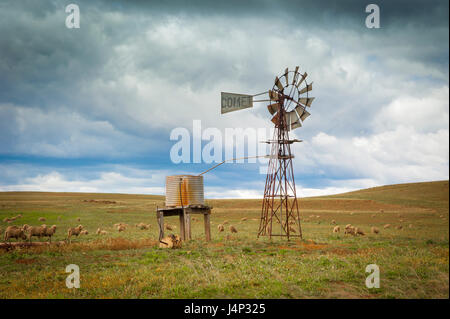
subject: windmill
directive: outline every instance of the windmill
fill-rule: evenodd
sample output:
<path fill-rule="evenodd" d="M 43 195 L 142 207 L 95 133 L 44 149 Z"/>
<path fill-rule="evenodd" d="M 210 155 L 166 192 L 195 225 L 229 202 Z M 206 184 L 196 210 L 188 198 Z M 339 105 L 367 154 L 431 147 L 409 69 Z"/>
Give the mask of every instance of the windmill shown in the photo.
<path fill-rule="evenodd" d="M 302 140 L 289 138 L 289 132 L 302 126 L 302 124 L 310 115 L 307 109 L 311 106 L 314 98 L 309 96 L 313 84 L 306 81 L 307 73 L 300 73 L 298 65 L 293 72 L 286 68 L 283 74 L 276 77 L 272 89 L 263 93 L 252 95 L 244 95 L 222 92 L 222 114 L 233 111 L 253 107 L 253 102 L 271 102 L 267 107 L 271 117 L 271 121 L 275 126 L 273 138 L 264 142 L 271 145 L 270 157 L 266 179 L 258 236 L 278 236 L 285 237 L 289 240 L 292 236 L 302 238 L 302 234 L 297 196 L 292 161 L 291 145 Z M 267 93 L 270 98 L 261 100 L 253 100 L 253 97 L 262 95 Z"/>

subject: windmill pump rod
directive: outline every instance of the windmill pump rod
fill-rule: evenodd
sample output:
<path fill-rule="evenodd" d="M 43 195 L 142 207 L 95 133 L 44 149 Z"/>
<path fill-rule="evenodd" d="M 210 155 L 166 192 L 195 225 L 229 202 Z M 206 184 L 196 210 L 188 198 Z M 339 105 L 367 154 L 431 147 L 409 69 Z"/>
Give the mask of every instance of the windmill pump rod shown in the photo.
<path fill-rule="evenodd" d="M 225 163 L 226 162 L 237 160 L 246 159 L 257 158 L 266 157 L 266 158 L 271 156 L 268 155 L 263 155 L 259 156 L 245 157 L 240 158 L 236 158 L 225 160 L 219 163 L 205 171 L 204 171 L 201 173 L 197 175 L 200 176 L 219 166 Z"/>

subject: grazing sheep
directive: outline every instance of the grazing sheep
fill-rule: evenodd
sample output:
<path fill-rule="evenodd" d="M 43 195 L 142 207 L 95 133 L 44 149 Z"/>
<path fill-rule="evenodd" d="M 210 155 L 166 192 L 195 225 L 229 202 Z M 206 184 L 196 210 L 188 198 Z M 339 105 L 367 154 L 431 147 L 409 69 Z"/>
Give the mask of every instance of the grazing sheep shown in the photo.
<path fill-rule="evenodd" d="M 6 217 L 6 218 L 3 219 L 3 222 L 7 223 L 11 220 L 10 219 Z"/>
<path fill-rule="evenodd" d="M 378 212 L 383 213 L 384 213 L 384 210 L 383 209 L 379 209 L 381 210 Z"/>
<path fill-rule="evenodd" d="M 40 221 L 43 222 L 47 221 L 46 220 L 46 218 L 42 217 L 41 217 L 37 219 Z"/>
<path fill-rule="evenodd" d="M 409 223 L 408 228 L 413 228 L 413 226 L 414 225 L 410 224 Z"/>
<path fill-rule="evenodd" d="M 79 222 L 81 221 L 81 220 L 78 216 L 76 220 Z"/>
<path fill-rule="evenodd" d="M 172 249 L 177 248 L 181 248 L 182 244 L 181 238 L 177 235 L 174 235 L 172 234 L 166 237 L 161 240 L 160 241 L 159 247 L 162 248 L 167 248 Z"/>
<path fill-rule="evenodd" d="M 335 226 L 333 229 L 333 233 L 339 233 L 340 231 L 340 226 Z"/>
<path fill-rule="evenodd" d="M 346 228 L 348 227 L 345 228 L 344 233 L 345 234 L 350 234 L 354 236 L 356 235 L 355 228 L 351 226 L 350 227 Z"/>
<path fill-rule="evenodd" d="M 69 240 L 69 244 L 71 241 L 71 237 L 74 236 L 79 236 L 81 231 L 82 231 L 83 227 L 82 225 L 78 225 L 77 227 L 73 228 L 69 228 L 68 231 L 68 235 L 67 239 Z"/>
<path fill-rule="evenodd" d="M 86 230 L 82 230 L 80 233 L 80 235 L 87 235 L 90 233 Z"/>
<path fill-rule="evenodd" d="M 351 228 L 353 226 L 351 224 L 347 224 L 345 227 L 345 229 Z"/>
<path fill-rule="evenodd" d="M 166 224 L 165 227 L 166 230 L 170 231 L 174 230 L 173 229 L 172 225 Z"/>
<path fill-rule="evenodd" d="M 221 224 L 225 225 L 229 223 L 229 222 L 230 221 L 226 220 Z"/>
<path fill-rule="evenodd" d="M 333 220 L 332 219 L 331 224 L 335 225 L 337 223 L 335 222 L 337 221 Z"/>
<path fill-rule="evenodd" d="M 372 214 L 371 217 L 374 218 L 377 216 L 374 214 Z"/>
<path fill-rule="evenodd" d="M 10 241 L 11 238 L 16 238 L 17 242 L 19 239 L 23 239 L 25 240 L 28 238 L 27 237 L 23 229 L 23 227 L 13 226 L 8 226 L 5 231 L 4 236 L 4 241 Z"/>
<path fill-rule="evenodd" d="M 399 222 L 404 222 L 404 220 L 403 219 L 399 219 Z"/>
<path fill-rule="evenodd" d="M 130 225 L 121 222 L 119 223 L 114 224 L 115 229 L 116 228 L 120 226 L 128 227 Z"/>
<path fill-rule="evenodd" d="M 224 226 L 221 224 L 220 223 L 217 227 L 219 232 L 223 232 L 224 230 Z"/>
<path fill-rule="evenodd" d="M 43 237 L 49 237 L 49 241 L 51 242 L 51 237 L 55 234 L 57 226 L 56 225 L 52 225 L 50 228 L 45 228 L 44 231 Z"/>
<path fill-rule="evenodd" d="M 126 230 L 126 227 L 123 225 L 119 225 L 117 228 L 118 231 L 121 232 Z"/>
<path fill-rule="evenodd" d="M 18 214 L 15 218 L 17 219 L 22 218 L 22 214 Z"/>
<path fill-rule="evenodd" d="M 247 219 L 247 217 L 244 217 L 240 220 L 242 221 L 246 221 Z"/>
<path fill-rule="evenodd" d="M 230 224 L 229 229 L 232 233 L 237 233 L 238 232 L 236 228 L 232 225 L 231 226 Z"/>
<path fill-rule="evenodd" d="M 106 235 L 108 232 L 104 230 L 101 230 L 99 227 L 96 232 L 97 235 Z"/>
<path fill-rule="evenodd" d="M 387 224 L 382 227 L 385 229 L 387 229 L 391 227 L 391 224 Z"/>
<path fill-rule="evenodd" d="M 379 229 L 376 227 L 371 227 L 371 232 L 375 234 L 378 234 L 379 233 Z"/>
<path fill-rule="evenodd" d="M 289 228 L 289 232 L 292 233 L 296 233 L 296 230 L 294 228 L 290 226 Z"/>
<path fill-rule="evenodd" d="M 37 226 L 29 226 L 27 225 L 26 231 L 28 234 L 28 239 L 31 243 L 31 238 L 34 237 L 34 236 L 39 238 L 44 237 L 47 230 L 47 226 L 44 224 L 45 225 Z"/>
<path fill-rule="evenodd" d="M 399 225 L 397 226 L 396 227 L 397 230 L 402 230 L 403 228 L 403 226 L 401 225 Z"/>
<path fill-rule="evenodd" d="M 354 228 L 355 234 L 356 235 L 360 235 L 364 236 L 365 234 L 363 230 L 360 228 L 356 227 Z"/>

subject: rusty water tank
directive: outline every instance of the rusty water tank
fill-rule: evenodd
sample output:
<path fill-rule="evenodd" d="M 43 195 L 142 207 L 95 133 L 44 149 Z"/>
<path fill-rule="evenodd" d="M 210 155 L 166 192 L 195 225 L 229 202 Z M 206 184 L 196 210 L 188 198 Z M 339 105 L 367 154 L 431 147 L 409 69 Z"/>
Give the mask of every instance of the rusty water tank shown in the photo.
<path fill-rule="evenodd" d="M 194 205 L 204 205 L 204 193 L 203 176 L 191 175 L 176 175 L 172 176 L 166 176 L 166 206 L 169 207 L 185 206 Z"/>

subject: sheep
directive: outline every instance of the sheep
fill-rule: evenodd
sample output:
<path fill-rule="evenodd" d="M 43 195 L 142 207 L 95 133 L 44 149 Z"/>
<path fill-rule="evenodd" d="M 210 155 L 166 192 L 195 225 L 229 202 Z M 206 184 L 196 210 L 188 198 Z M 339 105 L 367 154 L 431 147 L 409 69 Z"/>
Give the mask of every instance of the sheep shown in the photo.
<path fill-rule="evenodd" d="M 74 236 L 79 236 L 81 231 L 82 231 L 83 227 L 82 225 L 78 225 L 77 227 L 73 228 L 69 228 L 68 230 L 68 234 L 67 239 L 69 240 L 69 244 L 71 241 L 71 237 Z"/>
<path fill-rule="evenodd" d="M 226 220 L 221 224 L 225 225 L 229 223 L 229 222 L 230 221 Z"/>
<path fill-rule="evenodd" d="M 28 234 L 28 240 L 31 242 L 32 237 L 34 236 L 39 238 L 44 237 L 47 230 L 47 226 L 44 224 L 45 225 L 37 226 L 28 226 L 26 229 L 26 230 Z"/>
<path fill-rule="evenodd" d="M 293 227 L 289 227 L 289 232 L 292 233 L 296 233 L 296 231 Z"/>
<path fill-rule="evenodd" d="M 387 224 L 382 227 L 385 229 L 387 229 L 391 227 L 391 224 Z"/>
<path fill-rule="evenodd" d="M 379 229 L 376 227 L 371 227 L 371 232 L 375 234 L 378 234 L 379 233 Z"/>
<path fill-rule="evenodd" d="M 353 226 L 351 224 L 347 224 L 345 227 L 345 229 L 351 228 Z"/>
<path fill-rule="evenodd" d="M 242 221 L 246 221 L 247 219 L 247 217 L 244 217 L 240 220 Z"/>
<path fill-rule="evenodd" d="M 335 222 L 337 221 L 333 220 L 332 219 L 331 224 L 335 225 L 337 223 Z"/>
<path fill-rule="evenodd" d="M 168 224 L 166 224 L 165 227 L 166 230 L 172 231 L 173 230 L 173 226 Z"/>
<path fill-rule="evenodd" d="M 160 240 L 159 248 L 171 248 L 173 249 L 176 248 L 181 248 L 182 243 L 181 239 L 178 235 L 174 235 L 172 234 Z"/>
<path fill-rule="evenodd" d="M 11 238 L 16 238 L 17 240 L 22 239 L 26 240 L 27 238 L 26 234 L 25 233 L 23 227 L 13 226 L 8 226 L 5 231 L 4 236 L 4 241 L 10 241 Z"/>
<path fill-rule="evenodd" d="M 397 230 L 402 230 L 403 228 L 403 226 L 401 225 L 399 225 L 397 226 L 396 227 Z"/>
<path fill-rule="evenodd" d="M 81 221 L 80 216 L 79 218 L 78 216 L 76 220 L 79 222 Z"/>
<path fill-rule="evenodd" d="M 10 220 L 10 218 L 7 218 L 7 217 L 3 219 L 3 222 L 8 223 Z"/>
<path fill-rule="evenodd" d="M 378 212 L 383 213 L 384 213 L 384 210 L 383 209 L 379 209 L 381 210 Z"/>
<path fill-rule="evenodd" d="M 409 223 L 408 228 L 413 228 L 413 226 L 414 225 L 410 224 Z"/>
<path fill-rule="evenodd" d="M 46 228 L 44 229 L 44 233 L 43 237 L 49 237 L 49 241 L 51 242 L 51 237 L 55 234 L 57 226 L 56 225 L 52 225 L 50 228 Z"/>
<path fill-rule="evenodd" d="M 221 224 L 220 223 L 217 227 L 219 232 L 223 232 L 224 230 L 224 226 Z"/>
<path fill-rule="evenodd" d="M 345 234 L 350 234 L 354 236 L 356 235 L 355 228 L 351 226 L 350 227 L 346 228 L 348 227 L 345 228 L 344 233 Z"/>
<path fill-rule="evenodd" d="M 229 229 L 232 233 L 237 233 L 238 232 L 236 228 L 232 225 L 231 226 L 230 224 Z"/>
<path fill-rule="evenodd" d="M 372 214 L 371 217 L 374 218 L 377 216 L 374 214 Z"/>
<path fill-rule="evenodd" d="M 96 232 L 97 235 L 106 235 L 108 232 L 104 230 L 101 230 L 99 227 Z"/>
<path fill-rule="evenodd" d="M 333 233 L 339 233 L 340 231 L 340 226 L 335 226 L 333 229 Z"/>
<path fill-rule="evenodd" d="M 363 230 L 361 228 L 355 227 L 354 229 L 355 235 L 360 235 L 364 236 L 365 234 Z"/>
<path fill-rule="evenodd" d="M 126 230 L 126 227 L 123 225 L 119 225 L 117 228 L 118 231 L 121 232 Z"/>
<path fill-rule="evenodd" d="M 43 217 L 39 217 L 38 220 L 42 222 L 45 222 L 46 220 L 47 219 Z"/>
<path fill-rule="evenodd" d="M 120 226 L 128 227 L 129 225 L 121 222 L 119 223 L 114 224 L 114 226 L 116 229 L 119 225 Z"/>
<path fill-rule="evenodd" d="M 87 235 L 90 233 L 86 230 L 82 230 L 80 233 L 80 235 Z"/>

